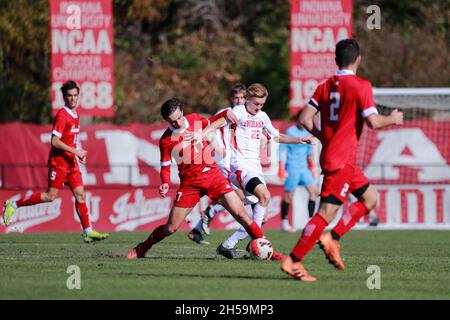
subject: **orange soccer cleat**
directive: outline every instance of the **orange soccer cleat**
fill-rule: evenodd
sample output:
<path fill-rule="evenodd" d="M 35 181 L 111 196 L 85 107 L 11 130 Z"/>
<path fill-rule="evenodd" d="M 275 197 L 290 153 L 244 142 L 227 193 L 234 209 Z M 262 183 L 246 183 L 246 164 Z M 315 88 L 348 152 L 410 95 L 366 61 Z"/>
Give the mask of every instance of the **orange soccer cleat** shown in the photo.
<path fill-rule="evenodd" d="M 314 277 L 309 275 L 305 268 L 301 263 L 302 262 L 293 262 L 292 258 L 289 256 L 282 258 L 280 269 L 281 267 L 281 270 L 289 275 L 293 278 L 297 280 L 308 282 L 315 282 L 318 280 Z"/>
<path fill-rule="evenodd" d="M 341 258 L 340 253 L 340 245 L 339 241 L 333 239 L 330 232 L 327 232 L 320 237 L 318 243 L 325 255 L 330 264 L 334 265 L 337 269 L 344 270 L 345 266 Z"/>

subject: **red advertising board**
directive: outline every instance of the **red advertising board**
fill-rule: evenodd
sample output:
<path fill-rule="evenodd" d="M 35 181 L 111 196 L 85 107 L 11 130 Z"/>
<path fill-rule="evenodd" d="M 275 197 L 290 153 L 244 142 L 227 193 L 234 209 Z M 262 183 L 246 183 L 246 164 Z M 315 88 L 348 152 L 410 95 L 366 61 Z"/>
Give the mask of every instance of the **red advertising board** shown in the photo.
<path fill-rule="evenodd" d="M 112 0 L 50 0 L 51 50 L 52 111 L 53 115 L 65 104 L 60 91 L 61 85 L 68 80 L 75 80 L 81 88 L 79 103 L 79 110 L 81 115 L 86 116 L 114 117 L 114 57 Z"/>
<path fill-rule="evenodd" d="M 167 198 L 160 197 L 157 187 L 130 188 L 126 187 L 110 189 L 97 189 L 87 188 L 86 201 L 89 211 L 90 219 L 94 227 L 99 230 L 110 231 L 150 231 L 167 221 L 174 198 L 176 194 L 177 186 L 172 186 Z M 64 232 L 81 232 L 81 226 L 75 210 L 73 195 L 67 188 L 63 188 L 56 199 L 52 202 L 18 209 L 10 225 L 6 226 L 0 223 L 0 233 Z M 283 188 L 279 186 L 272 189 L 272 201 L 268 208 L 269 219 L 264 228 L 269 229 L 278 229 L 282 223 L 279 213 L 283 194 Z M 227 211 L 221 211 L 211 223 L 211 229 L 222 230 L 234 230 L 240 226 L 237 222 Z M 200 218 L 200 210 L 205 209 L 208 203 L 208 199 L 204 197 L 187 218 L 181 229 L 188 230 L 194 227 Z M 0 197 L 4 199 L 9 198 L 16 200 L 38 190 L 31 190 L 9 191 L 0 189 Z"/>
<path fill-rule="evenodd" d="M 335 45 L 338 41 L 352 37 L 352 28 L 353 0 L 291 0 L 290 35 L 290 77 L 291 97 L 290 106 L 291 114 L 295 114 L 299 109 L 304 107 L 320 82 L 333 75 L 336 69 L 334 58 Z"/>
<path fill-rule="evenodd" d="M 364 130 L 360 144 L 359 164 L 378 191 L 378 205 L 375 212 L 385 227 L 450 227 L 450 120 L 417 119 L 405 121 L 404 126 L 377 131 Z M 82 148 L 88 151 L 87 166 L 80 166 L 87 193 L 87 201 L 93 223 L 96 228 L 108 231 L 150 230 L 166 220 L 179 182 L 176 165 L 172 166 L 171 175 L 172 184 L 168 198 L 164 199 L 158 195 L 160 156 L 158 140 L 166 128 L 165 124 L 156 125 L 134 124 L 122 126 L 103 123 L 83 127 L 78 139 Z M 33 192 L 46 190 L 47 184 L 47 159 L 50 148 L 50 125 L 38 125 L 11 123 L 0 125 L 0 140 L 3 148 L 0 154 L 0 203 L 9 198 L 17 199 Z M 80 227 L 73 207 L 73 196 L 67 188 L 63 187 L 55 202 L 19 208 L 10 226 L 6 227 L 0 223 L 0 232 L 42 232 L 79 231 Z M 272 196 L 268 207 L 269 221 L 264 228 L 275 229 L 280 227 L 280 208 L 284 193 L 282 183 L 277 176 L 277 152 L 273 151 L 263 159 L 265 178 Z M 302 228 L 307 220 L 307 192 L 302 188 L 298 188 L 299 196 L 295 196 L 292 208 L 295 227 Z M 238 225 L 229 213 L 221 212 L 213 222 L 212 229 L 233 229 Z M 199 218 L 199 210 L 206 207 L 208 200 L 205 196 L 199 205 L 188 218 L 182 229 L 192 228 Z M 292 123 L 274 120 L 274 126 L 283 130 Z M 271 149 L 273 139 L 268 143 Z"/>

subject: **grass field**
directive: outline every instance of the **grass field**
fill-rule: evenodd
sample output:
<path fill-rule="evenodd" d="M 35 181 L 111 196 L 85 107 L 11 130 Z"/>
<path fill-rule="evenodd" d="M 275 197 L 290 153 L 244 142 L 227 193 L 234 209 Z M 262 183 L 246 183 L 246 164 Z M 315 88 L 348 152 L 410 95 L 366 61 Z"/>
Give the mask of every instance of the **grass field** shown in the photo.
<path fill-rule="evenodd" d="M 208 239 L 212 245 L 198 245 L 187 239 L 186 232 L 180 232 L 166 239 L 151 250 L 145 259 L 128 261 L 125 257 L 128 248 L 146 238 L 146 232 L 114 233 L 106 241 L 93 244 L 83 244 L 79 234 L 71 233 L 36 234 L 13 234 L 0 236 L 0 299 L 186 299 L 190 300 L 205 299 L 286 299 L 450 299 L 450 231 L 368 231 L 353 231 L 342 239 L 342 254 L 347 267 L 345 271 L 338 271 L 328 264 L 319 248 L 315 247 L 303 262 L 310 273 L 318 278 L 318 283 L 305 283 L 293 280 L 279 270 L 279 261 L 263 262 L 245 259 L 228 260 L 215 254 L 215 247 L 231 232 L 215 231 Z M 298 234 L 288 234 L 275 231 L 265 232 L 277 248 L 286 254 L 296 242 Z M 81 290 L 69 290 L 65 284 L 69 276 L 66 269 L 71 265 L 79 265 L 81 272 Z M 369 290 L 366 285 L 369 275 L 366 271 L 369 265 L 378 265 L 381 271 L 381 289 Z M 240 247 L 244 256 L 245 242 Z"/>

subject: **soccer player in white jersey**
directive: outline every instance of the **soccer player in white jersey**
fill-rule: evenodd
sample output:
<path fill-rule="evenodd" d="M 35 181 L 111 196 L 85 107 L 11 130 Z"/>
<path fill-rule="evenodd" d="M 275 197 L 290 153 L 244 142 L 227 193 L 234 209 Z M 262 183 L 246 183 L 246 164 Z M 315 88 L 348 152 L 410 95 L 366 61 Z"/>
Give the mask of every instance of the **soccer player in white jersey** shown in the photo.
<path fill-rule="evenodd" d="M 231 172 L 230 166 L 232 151 L 231 153 L 230 140 L 230 124 L 225 126 L 216 131 L 217 133 L 214 145 L 216 156 L 216 161 L 223 175 L 228 179 Z M 216 213 L 226 210 L 219 202 L 212 202 L 201 214 L 201 218 L 193 229 L 188 234 L 188 238 L 197 243 L 202 244 L 210 244 L 203 237 L 202 232 L 208 235 L 210 234 L 210 224 Z M 245 105 L 246 86 L 242 84 L 238 83 L 232 86 L 229 93 L 229 106 L 219 110 L 216 114 L 228 109 L 232 110 L 236 105 Z M 257 197 L 253 196 L 243 202 L 246 204 L 250 204 L 258 202 Z M 244 201 L 244 194 L 239 188 L 233 185 L 233 187 L 240 198 Z"/>
<path fill-rule="evenodd" d="M 266 209 L 270 200 L 270 193 L 266 185 L 262 170 L 260 154 L 260 141 L 263 129 L 277 142 L 289 144 L 310 144 L 312 140 L 312 136 L 304 137 L 296 137 L 280 134 L 278 130 L 274 128 L 267 114 L 262 109 L 268 97 L 268 91 L 262 84 L 254 83 L 247 88 L 245 105 L 241 105 L 233 107 L 233 112 L 236 116 L 238 121 L 231 126 L 231 148 L 232 152 L 230 181 L 241 188 L 246 196 L 254 195 L 258 198 L 258 202 L 253 207 L 253 219 L 258 225 L 262 225 L 266 213 Z M 244 228 L 240 228 L 221 244 L 217 247 L 217 253 L 231 259 L 236 258 L 236 251 L 235 246 L 241 240 L 245 239 L 248 235 Z M 282 258 L 281 254 L 274 254 L 273 259 L 278 260 Z"/>

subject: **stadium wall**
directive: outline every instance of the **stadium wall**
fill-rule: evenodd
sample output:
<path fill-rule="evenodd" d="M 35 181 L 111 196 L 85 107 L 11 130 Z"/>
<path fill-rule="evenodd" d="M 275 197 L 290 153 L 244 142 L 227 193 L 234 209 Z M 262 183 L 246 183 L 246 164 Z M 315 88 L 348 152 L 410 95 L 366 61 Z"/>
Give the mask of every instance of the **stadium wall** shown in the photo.
<path fill-rule="evenodd" d="M 381 221 L 380 228 L 425 228 L 450 229 L 450 171 L 449 120 L 427 120 L 433 123 L 410 121 L 400 128 L 376 132 L 365 131 L 362 138 L 364 153 L 360 147 L 359 163 L 378 189 L 379 204 L 375 211 Z M 159 197 L 157 189 L 160 183 L 159 174 L 159 153 L 158 140 L 165 129 L 164 125 L 133 124 L 126 126 L 117 126 L 109 124 L 97 124 L 83 127 L 79 138 L 81 146 L 88 151 L 88 167 L 81 167 L 87 192 L 87 201 L 94 224 L 99 229 L 113 231 L 149 230 L 167 219 L 176 187 L 171 188 L 170 197 L 165 199 Z M 47 170 L 46 165 L 50 144 L 50 126 L 10 123 L 0 125 L 0 137 L 3 144 L 3 151 L 0 155 L 1 175 L 0 200 L 25 196 L 31 192 L 45 189 L 47 185 Z M 0 224 L 0 233 L 21 232 L 63 232 L 80 230 L 70 191 L 64 188 L 53 203 L 18 209 L 14 222 L 7 228 Z M 272 196 L 269 211 L 270 218 L 266 228 L 280 228 L 279 210 L 283 194 L 282 182 L 277 178 L 277 145 L 270 141 L 265 142 L 263 156 L 265 173 Z M 307 220 L 307 194 L 302 188 L 298 188 L 293 207 L 293 222 L 297 228 L 302 228 Z M 213 221 L 212 228 L 223 229 L 233 229 L 237 224 L 228 213 L 223 212 Z M 190 229 L 199 218 L 199 213 L 209 202 L 204 198 L 188 218 L 182 229 Z M 292 123 L 279 121 L 273 121 L 276 127 L 283 131 Z M 178 184 L 177 169 L 172 167 L 172 181 Z M 358 226 L 365 227 L 368 221 L 363 219 Z M 320 143 L 314 146 L 319 152 Z"/>

